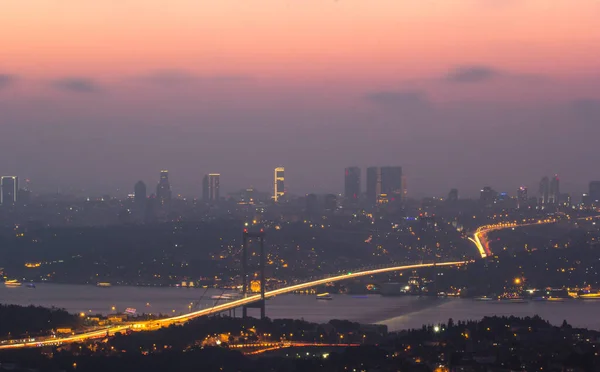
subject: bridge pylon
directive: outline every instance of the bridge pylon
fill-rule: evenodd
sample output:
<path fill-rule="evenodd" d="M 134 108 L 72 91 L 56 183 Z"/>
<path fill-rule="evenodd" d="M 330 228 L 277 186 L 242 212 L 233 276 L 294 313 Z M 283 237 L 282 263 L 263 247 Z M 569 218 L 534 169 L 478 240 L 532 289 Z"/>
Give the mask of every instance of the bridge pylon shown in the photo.
<path fill-rule="evenodd" d="M 259 271 L 260 281 L 260 298 L 256 303 L 245 305 L 242 308 L 242 314 L 243 318 L 247 318 L 247 308 L 259 308 L 260 310 L 261 319 L 265 319 L 265 260 L 264 239 L 265 233 L 263 229 L 258 232 L 249 232 L 246 227 L 243 232 L 242 268 L 242 295 L 245 299 L 248 293 L 252 293 L 251 282 L 248 277 L 249 274 L 255 274 L 257 270 Z M 248 261 L 248 250 L 249 240 L 254 238 L 260 242 L 259 262 L 258 267 L 250 265 Z"/>

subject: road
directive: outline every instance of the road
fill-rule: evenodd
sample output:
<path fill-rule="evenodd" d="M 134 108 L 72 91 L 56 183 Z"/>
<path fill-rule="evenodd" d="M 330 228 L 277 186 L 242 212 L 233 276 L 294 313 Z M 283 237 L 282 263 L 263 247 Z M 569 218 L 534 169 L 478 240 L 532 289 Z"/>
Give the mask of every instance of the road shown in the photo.
<path fill-rule="evenodd" d="M 521 223 L 515 222 L 506 222 L 479 227 L 474 234 L 472 238 L 471 237 L 467 238 L 475 244 L 482 259 L 492 255 L 492 253 L 487 241 L 486 236 L 489 232 L 512 228 L 511 229 L 529 226 L 549 224 L 558 222 L 559 220 L 555 218 L 547 218 L 543 220 L 526 221 Z"/>
<path fill-rule="evenodd" d="M 216 314 L 256 302 L 260 299 L 260 295 L 253 295 L 241 299 L 228 302 L 209 308 L 177 316 L 157 320 L 141 322 L 86 332 L 62 338 L 53 338 L 20 343 L 8 344 L 4 344 L 0 345 L 0 349 L 13 349 L 29 347 L 38 347 L 75 342 L 79 342 L 92 339 L 101 338 L 130 330 L 136 331 L 141 330 L 153 330 L 171 325 L 184 323 L 195 318 Z M 318 286 L 333 282 L 397 271 L 416 269 L 437 266 L 458 266 L 468 263 L 465 261 L 454 261 L 454 262 L 430 263 L 425 263 L 366 270 L 344 274 L 293 285 L 269 291 L 265 293 L 265 298 L 268 298 Z"/>

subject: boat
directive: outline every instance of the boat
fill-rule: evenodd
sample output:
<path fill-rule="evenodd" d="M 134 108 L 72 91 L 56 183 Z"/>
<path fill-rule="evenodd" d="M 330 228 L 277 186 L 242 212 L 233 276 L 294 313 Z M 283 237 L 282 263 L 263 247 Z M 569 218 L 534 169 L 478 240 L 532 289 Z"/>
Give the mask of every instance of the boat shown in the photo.
<path fill-rule="evenodd" d="M 23 284 L 15 279 L 11 280 L 6 280 L 5 282 L 5 286 L 8 287 L 18 287 L 22 285 Z"/>
<path fill-rule="evenodd" d="M 331 300 L 333 299 L 329 293 L 320 293 L 322 294 L 317 294 L 316 299 L 319 300 Z"/>
<path fill-rule="evenodd" d="M 26 286 L 28 288 L 35 289 L 36 287 L 34 283 L 27 283 Z"/>
<path fill-rule="evenodd" d="M 586 300 L 600 300 L 600 293 L 585 293 L 587 294 L 582 294 L 578 296 L 579 299 Z"/>
<path fill-rule="evenodd" d="M 501 298 L 496 301 L 495 301 L 491 303 L 504 304 L 521 304 L 528 303 L 528 301 L 523 298 Z"/>
<path fill-rule="evenodd" d="M 475 297 L 474 300 L 477 301 L 491 301 L 495 300 L 494 298 L 486 296 L 481 296 L 483 297 Z"/>
<path fill-rule="evenodd" d="M 112 285 L 111 283 L 107 282 L 101 282 L 97 283 L 97 286 L 100 287 L 105 287 L 103 288 L 111 287 Z"/>

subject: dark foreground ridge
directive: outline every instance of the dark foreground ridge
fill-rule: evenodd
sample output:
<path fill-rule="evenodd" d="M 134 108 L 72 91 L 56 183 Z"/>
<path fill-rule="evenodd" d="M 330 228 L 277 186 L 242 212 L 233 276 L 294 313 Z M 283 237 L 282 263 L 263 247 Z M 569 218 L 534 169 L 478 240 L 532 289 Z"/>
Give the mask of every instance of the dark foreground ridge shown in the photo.
<path fill-rule="evenodd" d="M 0 370 L 33 371 L 224 371 L 258 372 L 267 371 L 433 371 L 600 371 L 600 358 L 597 351 L 600 344 L 600 332 L 573 328 L 565 322 L 560 326 L 554 326 L 537 316 L 530 318 L 502 317 L 486 317 L 479 321 L 455 322 L 450 318 L 446 324 L 426 325 L 419 329 L 388 333 L 385 326 L 363 325 L 347 321 L 333 320 L 325 324 L 317 324 L 299 320 L 266 320 L 219 317 L 198 319 L 181 326 L 174 326 L 153 332 L 137 332 L 88 343 L 38 349 L 27 349 L 4 351 L 0 353 Z"/>

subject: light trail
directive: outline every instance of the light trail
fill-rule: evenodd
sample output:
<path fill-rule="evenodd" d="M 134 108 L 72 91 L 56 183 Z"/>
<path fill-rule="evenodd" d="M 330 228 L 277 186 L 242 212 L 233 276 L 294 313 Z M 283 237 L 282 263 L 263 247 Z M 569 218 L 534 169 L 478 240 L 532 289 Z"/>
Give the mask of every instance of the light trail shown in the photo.
<path fill-rule="evenodd" d="M 91 339 L 100 338 L 113 335 L 116 333 L 131 330 L 139 331 L 144 330 L 151 330 L 175 324 L 183 323 L 195 318 L 216 314 L 232 309 L 247 305 L 260 300 L 260 295 L 255 295 L 215 306 L 210 308 L 168 318 L 157 320 L 138 322 L 94 331 L 86 332 L 63 338 L 55 338 L 22 343 L 4 344 L 0 345 L 0 349 L 12 349 L 28 347 L 38 347 L 56 345 L 66 343 L 79 342 Z M 268 298 L 329 283 L 366 276 L 398 271 L 438 266 L 460 266 L 469 262 L 467 261 L 452 261 L 454 262 L 431 263 L 425 263 L 368 270 L 329 277 L 286 287 L 266 292 L 264 298 Z"/>
<path fill-rule="evenodd" d="M 483 226 L 478 228 L 471 239 L 471 237 L 467 238 L 475 244 L 482 259 L 492 255 L 486 236 L 489 232 L 512 228 L 517 228 L 557 223 L 560 220 L 556 218 L 547 218 L 543 220 L 539 219 L 535 221 L 519 223 L 515 222 L 509 222 Z M 590 220 L 600 217 L 600 215 L 595 216 L 591 216 L 578 218 L 577 220 Z"/>
<path fill-rule="evenodd" d="M 294 285 L 266 292 L 265 293 L 265 298 L 268 298 L 325 284 L 354 278 L 396 271 L 415 269 L 436 266 L 459 266 L 468 262 L 466 261 L 451 262 L 419 264 L 393 267 L 369 270 L 330 277 L 304 283 Z M 255 295 L 220 305 L 211 308 L 160 320 L 157 322 L 163 322 L 171 324 L 182 321 L 186 321 L 197 317 L 221 312 L 255 302 L 260 299 L 260 295 Z"/>
<path fill-rule="evenodd" d="M 28 347 L 38 347 L 77 342 L 114 335 L 116 333 L 131 330 L 151 330 L 185 322 L 195 318 L 219 313 L 261 300 L 259 295 L 254 295 L 242 299 L 215 306 L 209 309 L 201 310 L 178 316 L 151 321 L 140 322 L 87 332 L 63 338 L 56 338 L 22 343 L 0 344 L 0 349 L 12 349 Z M 390 272 L 437 266 L 458 266 L 468 263 L 468 260 L 451 262 L 420 264 L 393 267 L 369 270 L 330 277 L 290 286 L 266 292 L 264 298 L 268 298 L 337 281 Z M 554 218 L 527 223 L 506 223 L 483 226 L 477 229 L 472 238 L 467 238 L 475 244 L 482 258 L 492 255 L 484 235 L 490 232 L 503 229 L 555 223 L 559 220 Z M 577 218 L 577 220 L 591 220 L 600 217 L 600 215 Z M 480 235 L 484 238 L 484 242 L 481 241 Z"/>

